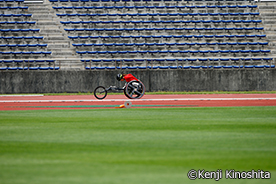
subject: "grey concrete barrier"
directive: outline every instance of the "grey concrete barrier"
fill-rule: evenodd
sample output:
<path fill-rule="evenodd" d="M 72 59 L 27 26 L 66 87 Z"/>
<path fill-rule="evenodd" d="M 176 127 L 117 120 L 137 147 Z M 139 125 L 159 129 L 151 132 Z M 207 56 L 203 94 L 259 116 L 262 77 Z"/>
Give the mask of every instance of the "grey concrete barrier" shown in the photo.
<path fill-rule="evenodd" d="M 254 90 L 259 91 L 268 90 L 266 91 L 276 90 L 276 69 L 251 69 L 229 70 L 228 69 L 218 70 L 214 69 L 210 70 L 177 70 L 159 70 L 134 70 L 124 71 L 124 73 L 131 73 L 143 82 L 148 92 L 159 91 L 252 91 Z M 115 85 L 119 87 L 123 87 L 124 83 L 116 80 L 116 75 L 120 71 L 112 70 L 107 70 L 105 71 L 28 71 L 24 72 L 12 71 L 4 71 L 0 72 L 0 93 L 4 94 L 17 93 L 58 93 L 65 92 L 69 93 L 74 92 L 92 92 L 98 85 L 106 86 Z"/>

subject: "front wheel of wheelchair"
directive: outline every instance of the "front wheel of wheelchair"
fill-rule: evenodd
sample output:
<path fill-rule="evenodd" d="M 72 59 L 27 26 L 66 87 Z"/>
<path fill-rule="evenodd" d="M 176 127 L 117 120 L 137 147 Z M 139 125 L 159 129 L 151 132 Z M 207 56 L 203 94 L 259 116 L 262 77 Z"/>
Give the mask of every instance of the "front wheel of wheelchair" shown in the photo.
<path fill-rule="evenodd" d="M 129 98 L 130 99 L 137 99 L 142 98 L 145 92 L 145 87 L 143 83 L 139 81 L 129 81 L 131 82 L 127 83 L 124 89 L 124 92 L 125 96 Z"/>
<path fill-rule="evenodd" d="M 94 92 L 94 96 L 98 99 L 100 100 L 104 99 L 107 95 L 107 89 L 106 91 L 105 87 L 101 86 L 97 86 L 99 87 L 95 88 Z"/>

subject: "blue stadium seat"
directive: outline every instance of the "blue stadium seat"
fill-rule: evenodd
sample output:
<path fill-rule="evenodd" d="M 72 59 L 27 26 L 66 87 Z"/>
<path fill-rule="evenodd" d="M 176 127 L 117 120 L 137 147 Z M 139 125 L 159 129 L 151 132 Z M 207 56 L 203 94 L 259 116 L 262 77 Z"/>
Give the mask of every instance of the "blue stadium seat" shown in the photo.
<path fill-rule="evenodd" d="M 265 65 L 266 68 L 275 68 L 275 65 Z"/>
<path fill-rule="evenodd" d="M 138 66 L 138 69 L 147 69 L 147 67 L 145 66 Z"/>
<path fill-rule="evenodd" d="M 155 50 L 151 51 L 146 51 L 151 54 L 159 53 L 161 51 Z"/>
<path fill-rule="evenodd" d="M 256 42 L 257 44 L 262 45 L 268 45 L 268 42 Z"/>
<path fill-rule="evenodd" d="M 131 59 L 124 59 L 124 62 L 133 62 L 135 60 Z"/>
<path fill-rule="evenodd" d="M 233 68 L 236 68 L 234 69 L 239 68 L 243 68 L 243 66 L 237 65 L 233 65 Z"/>
<path fill-rule="evenodd" d="M 225 61 L 229 61 L 231 59 L 227 58 L 220 58 L 220 61 L 225 62 Z"/>
<path fill-rule="evenodd" d="M 259 6 L 255 5 L 247 5 L 247 7 L 253 9 L 253 8 L 257 8 Z M 241 5 L 237 7 L 241 8 L 243 6 Z M 245 6 L 245 5 L 244 4 L 244 6 Z"/>
<path fill-rule="evenodd" d="M 251 12 L 248 14 L 255 16 L 257 16 L 261 14 L 258 12 Z"/>
<path fill-rule="evenodd" d="M 63 9 L 63 7 L 61 6 L 56 7 L 56 6 L 51 7 L 56 10 Z"/>
<path fill-rule="evenodd" d="M 3 63 L 13 63 L 13 60 L 3 60 Z"/>
<path fill-rule="evenodd" d="M 51 68 L 47 66 L 41 66 L 37 69 L 42 70 L 49 70 Z"/>
<path fill-rule="evenodd" d="M 200 66 L 191 66 L 192 69 L 200 69 L 202 67 Z"/>
<path fill-rule="evenodd" d="M 138 67 L 136 66 L 128 66 L 127 69 L 138 69 Z"/>
<path fill-rule="evenodd" d="M 212 67 L 215 69 L 221 69 L 223 67 L 221 65 L 217 65 Z"/>
<path fill-rule="evenodd" d="M 265 61 L 269 61 L 273 60 L 273 58 L 261 58 Z"/>
<path fill-rule="evenodd" d="M 239 8 L 247 8 L 249 6 L 245 5 L 235 5 Z"/>
<path fill-rule="evenodd" d="M 115 67 L 113 66 L 107 66 L 106 69 L 111 70 L 115 69 Z"/>
<path fill-rule="evenodd" d="M 18 70 L 18 67 L 14 67 L 10 66 L 6 69 L 11 70 Z"/>
<path fill-rule="evenodd" d="M 94 67 L 90 67 L 86 66 L 85 69 L 90 70 L 94 70 L 96 68 Z"/>
<path fill-rule="evenodd" d="M 253 61 L 262 61 L 262 58 L 252 58 Z"/>
<path fill-rule="evenodd" d="M 236 62 L 240 60 L 239 58 L 231 58 L 230 57 L 231 61 L 235 61 Z"/>
<path fill-rule="evenodd" d="M 29 70 L 39 70 L 39 67 L 29 67 Z"/>
<path fill-rule="evenodd" d="M 260 53 L 262 51 L 258 49 L 259 50 L 250 50 L 250 52 L 255 53 Z"/>
<path fill-rule="evenodd" d="M 160 67 L 158 66 L 149 66 L 149 69 L 158 69 Z"/>
<path fill-rule="evenodd" d="M 241 45 L 248 45 L 249 42 L 239 42 L 236 44 Z"/>
<path fill-rule="evenodd" d="M 235 53 L 233 54 L 238 53 L 241 51 L 239 50 L 230 50 L 230 53 Z"/>
<path fill-rule="evenodd" d="M 209 60 L 206 58 L 198 58 L 198 61 L 203 62 L 207 62 Z"/>
<path fill-rule="evenodd" d="M 18 70 L 28 70 L 28 67 L 18 67 Z"/>
<path fill-rule="evenodd" d="M 231 65 L 225 65 L 221 67 L 228 69 L 230 68 L 233 68 L 233 66 Z"/>
<path fill-rule="evenodd" d="M 7 66 L 1 67 L 0 65 L 0 70 L 7 70 L 9 68 Z"/>
<path fill-rule="evenodd" d="M 199 50 L 199 53 L 204 54 L 210 53 L 209 52 L 209 50 Z"/>
<path fill-rule="evenodd" d="M 106 62 L 112 62 L 114 60 L 112 59 L 104 59 L 101 61 Z"/>
<path fill-rule="evenodd" d="M 257 45 L 261 42 L 244 42 L 247 43 L 249 45 Z"/>
<path fill-rule="evenodd" d="M 194 58 L 188 58 L 187 60 L 190 62 L 196 62 L 198 60 Z"/>
<path fill-rule="evenodd" d="M 19 63 L 23 63 L 23 60 L 15 60 L 12 62 Z"/>
<path fill-rule="evenodd" d="M 54 67 L 49 67 L 50 70 L 59 70 L 61 68 L 57 66 Z"/>
<path fill-rule="evenodd" d="M 159 69 L 169 69 L 169 66 L 158 66 Z"/>
<path fill-rule="evenodd" d="M 182 66 L 169 66 L 170 69 L 178 69 L 182 68 Z"/>
<path fill-rule="evenodd" d="M 227 8 L 232 9 L 233 8 L 237 8 L 237 5 L 228 5 Z"/>
<path fill-rule="evenodd" d="M 262 35 L 255 35 L 259 38 L 263 38 L 267 36 L 264 34 Z"/>
<path fill-rule="evenodd" d="M 252 51 L 250 50 L 240 50 L 241 53 L 250 53 Z"/>
<path fill-rule="evenodd" d="M 202 69 L 205 69 L 212 68 L 212 66 L 201 66 Z"/>
<path fill-rule="evenodd" d="M 93 59 L 90 61 L 95 62 L 101 62 L 103 60 L 99 59 Z"/>
<path fill-rule="evenodd" d="M 271 51 L 269 50 L 260 50 L 260 52 L 265 53 L 269 53 Z"/>
<path fill-rule="evenodd" d="M 244 68 L 254 68 L 254 65 L 244 65 Z"/>

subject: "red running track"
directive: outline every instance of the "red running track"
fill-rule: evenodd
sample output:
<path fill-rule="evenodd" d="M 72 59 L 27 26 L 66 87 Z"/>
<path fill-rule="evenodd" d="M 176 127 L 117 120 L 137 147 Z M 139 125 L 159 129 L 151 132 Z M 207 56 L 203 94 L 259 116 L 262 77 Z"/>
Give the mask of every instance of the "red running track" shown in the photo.
<path fill-rule="evenodd" d="M 92 95 L 87 95 L 47 96 L 0 96 L 0 110 L 29 110 L 52 109 L 88 109 L 111 108 L 119 107 L 121 105 L 126 101 L 130 101 L 132 104 L 132 108 L 145 108 L 168 107 L 216 107 L 239 106 L 276 106 L 276 94 L 201 94 L 197 95 L 146 95 L 141 99 L 132 100 L 128 99 L 123 95 L 109 95 L 103 100 L 98 100 Z"/>

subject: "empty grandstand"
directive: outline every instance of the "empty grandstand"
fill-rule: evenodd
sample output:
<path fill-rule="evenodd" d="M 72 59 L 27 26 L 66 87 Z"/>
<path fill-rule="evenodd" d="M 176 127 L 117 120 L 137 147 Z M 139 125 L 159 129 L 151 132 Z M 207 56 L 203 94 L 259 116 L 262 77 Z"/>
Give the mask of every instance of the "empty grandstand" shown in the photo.
<path fill-rule="evenodd" d="M 269 69 L 275 68 L 275 33 L 276 25 L 273 19 L 275 15 L 275 2 L 262 2 L 239 0 L 116 0 L 0 0 L 0 63 L 2 72 L 11 70 L 19 72 L 34 70 L 82 71 L 123 70 L 213 70 Z"/>

